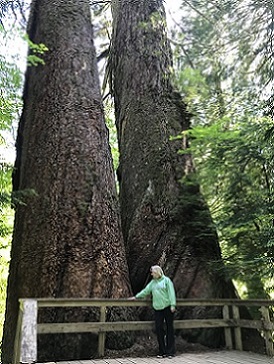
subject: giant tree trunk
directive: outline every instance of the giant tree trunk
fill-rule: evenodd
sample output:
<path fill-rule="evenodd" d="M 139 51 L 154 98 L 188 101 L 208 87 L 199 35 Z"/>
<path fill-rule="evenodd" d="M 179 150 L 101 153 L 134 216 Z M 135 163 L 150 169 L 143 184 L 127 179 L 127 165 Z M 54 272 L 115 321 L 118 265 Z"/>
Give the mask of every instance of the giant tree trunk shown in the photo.
<path fill-rule="evenodd" d="M 18 310 L 18 297 L 124 297 L 130 295 L 128 273 L 121 231 L 112 160 L 108 143 L 108 133 L 104 120 L 99 84 L 88 0 L 73 1 L 49 0 L 35 0 L 32 5 L 29 27 L 29 37 L 35 43 L 44 43 L 49 49 L 43 56 L 45 64 L 27 69 L 24 93 L 24 108 L 20 122 L 17 143 L 17 157 L 14 175 L 14 196 L 17 202 L 9 280 L 2 356 L 4 364 L 12 361 L 14 337 Z M 52 359 L 90 357 L 96 349 L 95 339 L 88 342 L 83 339 L 84 335 L 77 335 L 70 341 L 53 339 L 43 336 L 40 346 L 43 357 Z M 76 310 L 52 315 L 60 318 L 64 316 L 84 321 L 95 315 L 86 310 Z M 51 319 L 46 312 L 44 318 Z"/>
<path fill-rule="evenodd" d="M 221 255 L 216 232 L 212 222 L 209 210 L 203 199 L 195 179 L 195 174 L 191 154 L 177 154 L 180 149 L 185 150 L 187 146 L 186 138 L 171 140 L 170 136 L 175 136 L 188 129 L 190 124 L 185 105 L 172 86 L 171 53 L 166 33 L 165 15 L 161 0 L 122 0 L 113 2 L 113 45 L 111 54 L 112 84 L 114 92 L 115 107 L 120 153 L 119 177 L 122 226 L 133 291 L 136 292 L 143 288 L 149 278 L 149 269 L 152 264 L 160 263 L 164 268 L 166 274 L 173 278 L 178 297 L 224 297 L 234 295 L 234 290 L 231 282 L 226 282 L 222 269 Z M 202 340 L 204 344 L 214 345 L 214 339 L 209 335 Z M 197 317 L 198 312 L 191 312 L 188 316 Z"/>

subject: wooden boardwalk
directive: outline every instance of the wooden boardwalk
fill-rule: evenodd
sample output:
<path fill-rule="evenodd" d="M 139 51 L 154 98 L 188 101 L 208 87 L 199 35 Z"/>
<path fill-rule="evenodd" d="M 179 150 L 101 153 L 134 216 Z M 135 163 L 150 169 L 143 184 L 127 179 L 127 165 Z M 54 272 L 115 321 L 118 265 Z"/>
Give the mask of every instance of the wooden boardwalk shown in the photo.
<path fill-rule="evenodd" d="M 181 354 L 171 359 L 165 358 L 161 358 L 159 359 L 155 357 L 142 358 L 140 357 L 134 358 L 130 358 L 100 359 L 56 362 L 46 363 L 48 364 L 52 364 L 56 363 L 61 364 L 174 364 L 242 364 L 274 364 L 274 359 L 263 355 L 248 352 L 236 351 L 216 351 L 218 352 L 189 353 Z"/>

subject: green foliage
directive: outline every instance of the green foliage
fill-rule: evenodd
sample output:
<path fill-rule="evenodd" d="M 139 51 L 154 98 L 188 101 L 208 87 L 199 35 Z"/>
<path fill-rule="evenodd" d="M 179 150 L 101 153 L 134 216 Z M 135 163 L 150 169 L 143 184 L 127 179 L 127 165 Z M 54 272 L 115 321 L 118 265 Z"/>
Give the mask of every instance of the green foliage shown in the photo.
<path fill-rule="evenodd" d="M 18 95 L 18 90 L 21 86 L 22 78 L 21 73 L 18 68 L 15 64 L 7 61 L 3 55 L 0 55 L 0 87 L 1 91 L 0 98 L 0 144 L 3 144 L 5 139 L 3 131 L 6 130 L 11 130 L 13 121 L 16 116 L 21 108 L 22 104 L 19 96 Z"/>
<path fill-rule="evenodd" d="M 274 213 L 273 204 L 274 200 L 273 185 L 273 164 L 274 156 L 273 141 L 265 137 L 268 130 L 274 127 L 273 119 L 263 118 L 239 121 L 234 125 L 229 125 L 226 117 L 210 125 L 194 127 L 189 133 L 191 144 L 191 150 L 195 157 L 195 161 L 202 190 L 209 204 L 213 218 L 217 226 L 222 244 L 222 249 L 228 272 L 232 278 L 239 280 L 247 284 L 249 297 L 253 296 L 262 297 L 271 291 L 274 287 L 270 284 L 273 277 L 273 267 L 274 257 L 273 253 Z M 263 290 L 263 286 L 267 287 L 268 292 Z"/>
<path fill-rule="evenodd" d="M 9 209 L 10 204 L 11 184 L 11 179 L 12 167 L 6 163 L 2 162 L 0 164 L 0 237 L 3 237 L 11 233 L 11 228 L 8 223 L 6 214 Z M 1 249 L 1 244 L 0 247 Z"/>
<path fill-rule="evenodd" d="M 192 115 L 192 129 L 187 132 L 190 143 L 190 149 L 194 156 L 198 180 L 210 209 L 219 234 L 224 259 L 228 275 L 243 287 L 242 294 L 246 297 L 265 297 L 274 292 L 273 266 L 274 261 L 273 250 L 274 215 L 273 202 L 273 162 L 274 158 L 273 141 L 274 124 L 272 119 L 265 116 L 265 100 L 262 93 L 267 81 L 273 80 L 271 73 L 267 72 L 264 62 L 269 45 L 265 45 L 270 33 L 263 30 L 260 15 L 269 14 L 268 1 L 260 8 L 256 7 L 255 1 L 224 1 L 217 4 L 201 0 L 197 0 L 190 5 L 186 1 L 184 8 L 185 13 L 182 25 L 174 42 L 178 69 L 174 82 L 187 101 L 189 111 Z M 244 22 L 238 18 L 244 9 Z M 261 44 L 260 51 L 257 44 Z"/>
<path fill-rule="evenodd" d="M 22 76 L 18 67 L 11 61 L 7 61 L 7 55 L 3 54 L 0 57 L 0 86 L 1 90 L 0 99 L 0 144 L 1 148 L 0 155 L 0 185 L 1 189 L 0 196 L 0 211 L 1 215 L 0 224 L 0 236 L 4 236 L 5 234 L 10 233 L 9 228 L 7 228 L 5 221 L 5 215 L 4 213 L 10 204 L 11 184 L 11 180 L 12 168 L 6 160 L 5 152 L 7 151 L 6 146 L 6 137 L 10 134 L 13 127 L 18 118 L 22 105 L 20 94 L 22 83 Z M 3 36 L 2 41 L 2 45 L 4 48 L 4 42 L 9 40 L 7 35 L 1 27 L 0 32 Z"/>
<path fill-rule="evenodd" d="M 2 335 L 2 329 L 3 327 L 5 314 L 6 288 L 8 274 L 9 256 L 9 250 L 5 249 L 0 249 L 0 341 L 1 343 Z"/>
<path fill-rule="evenodd" d="M 27 34 L 26 33 L 23 37 L 23 39 L 27 41 L 30 52 L 31 50 L 31 54 L 29 54 L 27 58 L 28 64 L 30 66 L 37 66 L 40 64 L 45 65 L 45 63 L 43 59 L 41 57 L 45 52 L 49 50 L 46 45 L 42 43 L 38 44 L 33 43 L 29 38 Z"/>
<path fill-rule="evenodd" d="M 114 169 L 117 170 L 119 163 L 119 149 L 118 144 L 117 131 L 115 123 L 115 118 L 113 112 L 113 106 L 111 101 L 110 100 L 106 100 L 104 106 L 106 124 L 108 128 L 109 134 L 109 141 L 114 165 Z"/>
<path fill-rule="evenodd" d="M 16 64 L 16 62 L 9 53 L 4 51 L 4 49 L 9 49 L 8 43 L 13 36 L 10 32 L 4 31 L 3 27 L 0 27 L 0 32 L 1 38 L 0 42 L 2 53 L 0 56 L 0 142 L 0 229 L 0 341 L 2 336 L 2 330 L 4 319 L 6 292 L 6 287 L 8 272 L 8 268 L 10 256 L 10 249 L 14 212 L 11 207 L 11 189 L 12 191 L 11 179 L 13 167 L 7 157 L 7 153 L 9 150 L 9 141 L 12 137 L 12 132 L 16 125 L 22 105 L 21 97 L 22 77 L 21 72 Z M 0 8 L 4 11 L 6 9 Z"/>

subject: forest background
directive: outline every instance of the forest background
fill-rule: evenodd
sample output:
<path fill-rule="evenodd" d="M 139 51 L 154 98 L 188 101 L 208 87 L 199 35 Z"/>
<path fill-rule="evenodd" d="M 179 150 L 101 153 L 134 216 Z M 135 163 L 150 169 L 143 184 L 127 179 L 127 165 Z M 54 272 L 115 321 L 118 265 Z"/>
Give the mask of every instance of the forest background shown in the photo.
<path fill-rule="evenodd" d="M 174 68 L 173 81 L 178 91 L 182 94 L 192 116 L 192 129 L 187 132 L 191 141 L 190 148 L 195 160 L 196 175 L 216 226 L 227 273 L 235 284 L 242 298 L 261 298 L 274 297 L 273 263 L 274 227 L 273 198 L 273 135 L 274 131 L 273 114 L 273 13 L 271 1 L 211 1 L 193 0 L 177 2 L 181 10 L 170 16 L 169 34 L 174 56 Z M 1 216 L 0 223 L 1 278 L 0 285 L 0 324 L 2 329 L 4 319 L 6 286 L 13 224 L 13 210 L 11 204 L 11 179 L 13 160 L 6 157 L 5 149 L 14 141 L 22 104 L 23 65 L 26 59 L 21 52 L 13 52 L 18 44 L 14 41 L 20 37 L 24 38 L 28 4 L 23 2 L 1 1 L 1 46 L 13 50 L 0 55 L 1 88 L 0 103 L 1 162 L 0 179 L 1 188 L 0 201 Z M 98 56 L 102 80 L 105 61 L 103 55 L 109 41 L 108 37 L 111 20 L 106 8 L 107 2 L 94 2 L 92 7 Z M 112 101 L 102 81 L 106 113 L 114 162 L 116 167 L 119 159 Z M 39 55 L 44 49 L 25 40 L 26 44 L 36 50 L 37 57 L 27 59 L 34 66 L 40 61 Z M 166 1 L 167 13 L 171 1 Z M 181 134 L 172 138 L 182 138 Z"/>

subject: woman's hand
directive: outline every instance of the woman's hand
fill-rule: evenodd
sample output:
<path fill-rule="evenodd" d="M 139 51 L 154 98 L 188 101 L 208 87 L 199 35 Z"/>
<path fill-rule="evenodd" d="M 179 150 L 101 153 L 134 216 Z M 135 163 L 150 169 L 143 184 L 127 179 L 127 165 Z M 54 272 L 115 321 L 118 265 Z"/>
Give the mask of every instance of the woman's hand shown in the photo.
<path fill-rule="evenodd" d="M 129 296 L 128 300 L 135 300 L 137 298 L 134 296 L 130 297 Z"/>
<path fill-rule="evenodd" d="M 176 309 L 174 306 L 171 306 L 170 309 L 172 313 L 174 313 Z"/>

